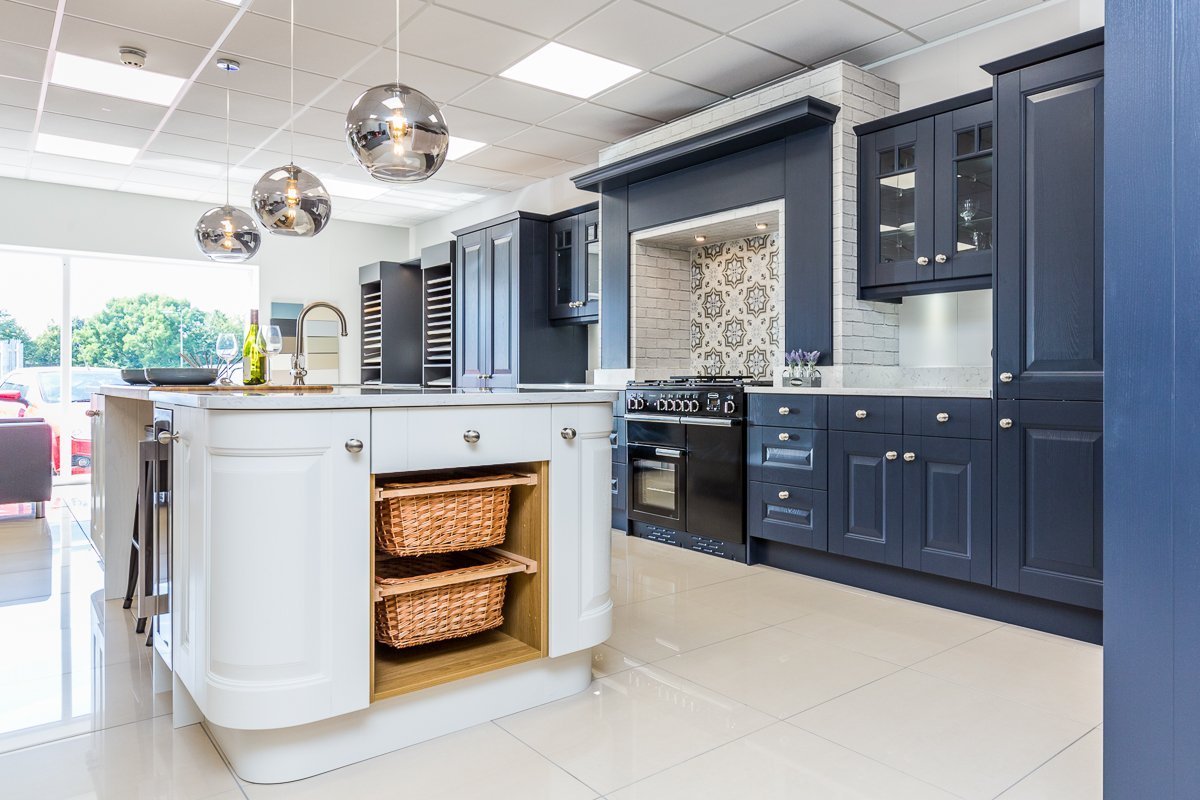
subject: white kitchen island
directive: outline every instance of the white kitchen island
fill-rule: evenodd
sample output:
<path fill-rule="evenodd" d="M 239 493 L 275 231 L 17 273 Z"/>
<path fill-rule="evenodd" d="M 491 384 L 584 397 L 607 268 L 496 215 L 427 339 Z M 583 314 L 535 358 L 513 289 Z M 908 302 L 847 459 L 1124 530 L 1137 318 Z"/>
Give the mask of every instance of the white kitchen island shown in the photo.
<path fill-rule="evenodd" d="M 109 592 L 126 581 L 131 511 L 138 462 L 130 462 L 128 436 L 138 436 L 154 409 L 171 410 L 171 665 L 174 671 L 176 725 L 201 720 L 240 778 L 268 784 L 299 779 L 582 691 L 590 683 L 590 649 L 611 634 L 610 565 L 610 444 L 613 394 L 604 392 L 339 388 L 329 392 L 167 391 L 114 387 L 94 397 L 94 441 L 100 442 L 96 506 Z M 530 485 L 514 486 L 505 549 L 536 563 L 536 570 L 510 576 L 501 628 L 448 642 L 396 650 L 374 642 L 374 486 L 385 480 L 413 481 L 447 476 L 452 469 L 489 467 L 529 476 Z"/>

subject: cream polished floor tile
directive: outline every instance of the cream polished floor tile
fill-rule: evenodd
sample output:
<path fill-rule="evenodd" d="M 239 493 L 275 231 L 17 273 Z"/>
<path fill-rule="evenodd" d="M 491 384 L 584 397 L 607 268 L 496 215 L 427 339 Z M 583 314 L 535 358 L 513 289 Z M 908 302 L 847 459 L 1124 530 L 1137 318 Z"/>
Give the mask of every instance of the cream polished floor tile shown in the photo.
<path fill-rule="evenodd" d="M 1089 726 L 1009 701 L 995 695 L 906 669 L 788 719 L 791 723 L 968 800 L 990 800 L 1084 734 Z"/>
<path fill-rule="evenodd" d="M 641 667 L 595 681 L 586 692 L 498 720 L 498 724 L 600 793 L 613 791 L 772 723 L 772 718 L 726 697 L 653 667 Z"/>
<path fill-rule="evenodd" d="M 1099 724 L 1103 717 L 1103 649 L 1095 645 L 1035 633 L 1016 627 L 1004 626 L 915 665 L 916 670 L 964 685 L 995 693 L 1005 698 L 1068 717 L 1091 726 Z"/>
<path fill-rule="evenodd" d="M 635 579 L 637 583 L 660 594 L 674 593 L 758 573 L 760 568 L 634 537 L 625 537 L 626 541 L 613 548 L 612 573 L 620 577 Z"/>
<path fill-rule="evenodd" d="M 592 648 L 592 673 L 594 678 L 600 678 L 618 672 L 644 665 L 644 662 L 605 644 L 602 644 Z"/>
<path fill-rule="evenodd" d="M 586 800 L 597 797 L 596 793 L 508 733 L 490 722 L 301 781 L 272 785 L 241 783 L 242 789 L 250 799 L 323 800 L 342 798 L 349 800 L 391 800 L 398 798 L 526 798 L 530 800 Z"/>
<path fill-rule="evenodd" d="M 789 630 L 855 651 L 906 666 L 953 647 L 999 627 L 998 622 L 878 594 L 846 590 L 836 600 L 817 611 L 787 622 L 781 625 Z"/>
<path fill-rule="evenodd" d="M 761 623 L 736 615 L 689 603 L 678 595 L 671 595 L 615 608 L 613 615 L 613 633 L 607 643 L 625 653 L 647 662 L 656 661 L 764 627 Z"/>
<path fill-rule="evenodd" d="M 688 591 L 681 596 L 684 600 L 703 606 L 743 616 L 768 625 L 778 624 L 812 613 L 828 606 L 835 606 L 844 601 L 848 593 L 838 585 L 800 575 L 775 571 L 762 571 L 756 574 Z"/>
<path fill-rule="evenodd" d="M 0 756 L 0 774 L 4 775 L 4 793 L 6 797 L 57 800 L 88 798 L 96 800 L 199 800 L 237 789 L 234 778 L 201 728 L 197 725 L 172 730 L 170 717 L 162 717 L 6 754 Z"/>
<path fill-rule="evenodd" d="M 1000 796 L 999 800 L 1103 800 L 1103 738 L 1102 727 L 1097 727 L 1029 775 Z"/>
<path fill-rule="evenodd" d="M 816 800 L 955 800 L 953 795 L 788 724 L 777 723 L 608 795 L 608 800 L 728 800 L 741 797 L 756 800 L 796 800 L 801 797 Z"/>
<path fill-rule="evenodd" d="M 656 578 L 652 575 L 620 575 L 613 573 L 610 577 L 610 594 L 615 607 L 663 596 L 673 593 L 673 589 Z"/>
<path fill-rule="evenodd" d="M 656 666 L 707 687 L 764 712 L 780 718 L 788 717 L 902 669 L 897 665 L 801 636 L 779 628 L 767 628 L 694 650 L 660 662 Z"/>

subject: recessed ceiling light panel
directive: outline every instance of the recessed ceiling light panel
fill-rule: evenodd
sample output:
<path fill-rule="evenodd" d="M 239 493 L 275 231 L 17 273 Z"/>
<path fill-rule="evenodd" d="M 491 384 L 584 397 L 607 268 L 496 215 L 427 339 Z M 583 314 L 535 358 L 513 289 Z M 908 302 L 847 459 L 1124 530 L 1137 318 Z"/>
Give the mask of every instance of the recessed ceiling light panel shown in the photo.
<path fill-rule="evenodd" d="M 44 133 L 39 133 L 35 147 L 38 152 L 84 159 L 127 165 L 133 162 L 138 152 L 137 148 Z"/>
<path fill-rule="evenodd" d="M 464 157 L 486 145 L 486 143 L 476 141 L 459 137 L 451 136 L 448 151 L 446 158 L 452 161 Z"/>
<path fill-rule="evenodd" d="M 50 82 L 56 85 L 163 106 L 169 106 L 185 83 L 186 79 L 142 69 L 134 70 L 118 64 L 56 51 Z"/>
<path fill-rule="evenodd" d="M 639 73 L 640 69 L 556 43 L 551 42 L 500 74 L 507 78 L 554 91 L 586 99 Z"/>

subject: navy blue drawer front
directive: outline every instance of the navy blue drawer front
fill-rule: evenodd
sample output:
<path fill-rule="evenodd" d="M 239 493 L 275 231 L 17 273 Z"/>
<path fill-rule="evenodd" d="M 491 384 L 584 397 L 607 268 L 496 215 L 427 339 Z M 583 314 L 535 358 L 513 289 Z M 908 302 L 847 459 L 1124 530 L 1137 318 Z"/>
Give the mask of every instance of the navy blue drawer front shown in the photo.
<path fill-rule="evenodd" d="M 856 396 L 830 396 L 829 401 L 829 427 L 837 430 L 878 433 L 903 433 L 904 397 Z"/>
<path fill-rule="evenodd" d="M 823 550 L 827 550 L 827 497 L 824 491 L 786 485 L 753 481 L 749 483 L 748 504 L 748 530 L 750 536 L 771 540 L 787 544 Z"/>
<path fill-rule="evenodd" d="M 909 397 L 904 399 L 904 433 L 910 435 L 937 436 L 953 438 L 992 439 L 991 417 L 991 401 L 984 399 Z"/>
<path fill-rule="evenodd" d="M 827 432 L 822 430 L 757 426 L 749 429 L 748 444 L 748 479 L 757 481 L 772 482 L 817 489 L 826 489 L 827 457 Z"/>
<path fill-rule="evenodd" d="M 610 445 L 612 449 L 612 459 L 614 463 L 627 463 L 627 447 L 628 443 L 627 434 L 627 423 L 623 417 L 614 417 L 613 429 L 610 435 Z"/>
<path fill-rule="evenodd" d="M 754 393 L 749 395 L 749 422 L 753 425 L 823 429 L 827 427 L 827 397 L 823 395 L 780 393 L 760 394 Z"/>

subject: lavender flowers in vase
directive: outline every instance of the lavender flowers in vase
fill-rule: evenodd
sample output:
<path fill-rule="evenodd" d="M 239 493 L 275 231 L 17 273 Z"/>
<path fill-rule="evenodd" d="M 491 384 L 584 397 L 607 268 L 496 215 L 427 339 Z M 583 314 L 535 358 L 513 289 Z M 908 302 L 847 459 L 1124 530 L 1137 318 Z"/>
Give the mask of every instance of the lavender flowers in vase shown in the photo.
<path fill-rule="evenodd" d="M 813 387 L 821 387 L 821 374 L 816 365 L 821 355 L 820 351 L 812 351 L 794 350 L 785 353 L 785 365 L 790 384 L 794 386 Z"/>

